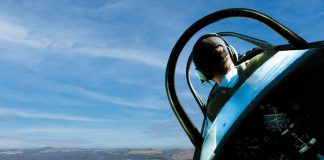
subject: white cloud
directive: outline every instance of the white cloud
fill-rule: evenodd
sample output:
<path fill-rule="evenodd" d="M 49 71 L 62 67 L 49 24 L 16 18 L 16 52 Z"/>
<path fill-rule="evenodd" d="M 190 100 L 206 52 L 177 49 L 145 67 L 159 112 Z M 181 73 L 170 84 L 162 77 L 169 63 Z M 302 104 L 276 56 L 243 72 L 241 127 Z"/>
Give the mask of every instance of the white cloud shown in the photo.
<path fill-rule="evenodd" d="M 76 147 L 81 145 L 88 146 L 93 145 L 89 142 L 81 139 L 30 139 L 19 137 L 14 137 L 0 136 L 0 148 L 27 148 L 46 147 L 50 146 L 57 147 Z"/>
<path fill-rule="evenodd" d="M 93 118 L 80 116 L 64 114 L 56 114 L 44 112 L 36 111 L 30 111 L 18 109 L 12 109 L 1 107 L 0 108 L 0 115 L 4 117 L 12 117 L 31 118 L 37 118 L 42 119 L 59 120 L 74 121 L 93 122 L 106 122 L 109 121 L 105 119 Z"/>
<path fill-rule="evenodd" d="M 31 46 L 31 47 L 44 48 L 47 44 L 48 46 L 46 39 L 44 42 L 44 39 L 34 40 L 29 36 L 29 31 L 28 29 L 24 27 L 19 25 L 13 24 L 5 20 L 1 19 L 0 20 L 0 40 L 24 45 Z"/>
<path fill-rule="evenodd" d="M 111 13 L 113 11 L 125 11 L 125 10 L 130 8 L 133 4 L 134 6 L 134 0 L 131 1 L 127 0 L 117 0 L 119 1 L 111 2 L 107 2 L 103 5 L 98 8 L 95 8 L 90 11 L 92 11 L 96 13 L 104 12 L 108 12 Z"/>
<path fill-rule="evenodd" d="M 34 133 L 49 135 L 47 134 L 56 135 L 64 135 L 66 139 L 67 138 L 69 137 L 73 137 L 73 135 L 78 135 L 78 137 L 97 137 L 95 138 L 102 137 L 110 137 L 108 138 L 118 137 L 123 133 L 126 137 L 128 133 L 129 134 L 130 130 L 122 128 L 116 129 L 108 129 L 88 128 L 80 128 L 70 127 L 50 126 L 41 126 L 37 127 L 21 128 L 13 129 L 11 128 L 10 130 L 6 129 L 2 129 L 0 130 L 2 135 L 13 135 L 18 136 L 23 135 L 21 136 L 26 136 L 26 134 L 36 134 Z"/>
<path fill-rule="evenodd" d="M 76 53 L 81 53 L 92 56 L 96 57 L 113 58 L 127 60 L 139 62 L 149 66 L 157 67 L 158 68 L 165 69 L 166 67 L 166 61 L 163 57 L 157 56 L 162 54 L 159 54 L 153 52 L 153 51 L 150 53 L 146 53 L 150 51 L 140 50 L 138 50 L 126 48 L 97 48 L 89 47 L 85 45 L 85 46 L 78 48 L 72 49 L 71 52 Z"/>
<path fill-rule="evenodd" d="M 106 104 L 112 104 L 125 107 L 137 108 L 152 109 L 165 109 L 169 107 L 169 104 L 164 94 L 158 93 L 158 95 L 153 95 L 149 93 L 139 94 L 134 96 L 130 95 L 125 98 L 124 95 L 120 96 L 116 96 L 108 94 L 105 94 L 83 88 L 82 86 L 75 86 L 67 84 L 58 83 L 50 81 L 44 81 L 37 79 L 31 79 L 38 85 L 30 87 L 36 87 L 40 89 L 44 92 L 53 93 L 51 94 L 42 96 L 37 94 L 31 93 L 22 93 L 10 90 L 4 87 L 0 87 L 3 90 L 7 93 L 5 94 L 0 93 L 0 97 L 2 94 L 2 98 L 25 103 L 35 102 L 49 104 L 67 105 L 70 106 L 92 106 L 94 102 L 102 102 Z M 69 99 L 61 95 L 69 95 L 81 97 L 77 99 Z M 5 112 L 0 106 L 0 115 Z M 10 112 L 6 110 L 6 114 Z M 113 93 L 112 91 L 107 93 Z M 77 117 L 73 118 L 77 120 Z M 161 91 L 163 91 L 164 87 Z"/>
<path fill-rule="evenodd" d="M 113 58 L 126 60 L 138 62 L 147 65 L 163 69 L 165 69 L 166 65 L 166 60 L 159 56 L 160 54 L 155 51 L 141 50 L 129 48 L 116 48 L 105 47 L 104 45 L 100 44 L 92 44 L 85 42 L 80 41 L 81 38 L 77 40 L 73 39 L 56 40 L 59 38 L 54 36 L 39 35 L 40 33 L 35 34 L 32 36 L 29 29 L 23 26 L 13 24 L 5 20 L 0 19 L 0 41 L 10 42 L 31 47 L 45 49 L 49 51 L 56 51 L 61 53 L 80 54 L 96 57 Z M 60 32 L 59 30 L 54 32 Z"/>
<path fill-rule="evenodd" d="M 122 12 L 128 9 L 132 6 L 134 5 L 134 0 L 128 1 L 130 0 L 116 0 L 118 1 L 111 2 L 111 1 L 104 3 L 104 4 L 93 7 L 89 7 L 88 5 L 84 6 L 76 6 L 68 7 L 69 10 L 80 14 L 88 13 L 94 15 L 101 15 L 104 13 L 108 14 L 109 12 L 110 14 L 113 12 Z"/>
<path fill-rule="evenodd" d="M 12 135 L 13 134 L 21 135 L 37 133 L 41 133 L 60 134 L 66 134 L 70 135 L 72 134 L 81 135 L 96 136 L 100 135 L 101 136 L 108 136 L 113 132 L 117 132 L 114 130 L 105 129 L 89 128 L 76 128 L 64 127 L 46 126 L 42 126 L 40 127 L 24 128 L 14 129 L 10 129 L 10 131 L 6 130 L 2 130 L 1 133 L 4 134 Z"/>
<path fill-rule="evenodd" d="M 154 96 L 140 97 L 140 99 L 133 100 L 130 98 L 131 99 L 126 99 L 118 97 L 111 96 L 105 95 L 88 90 L 81 88 L 74 88 L 78 91 L 78 95 L 79 94 L 92 99 L 102 101 L 107 103 L 111 103 L 122 106 L 137 108 L 157 109 L 161 109 L 166 108 L 169 104 L 166 103 L 166 99 L 159 99 L 159 98 Z"/>

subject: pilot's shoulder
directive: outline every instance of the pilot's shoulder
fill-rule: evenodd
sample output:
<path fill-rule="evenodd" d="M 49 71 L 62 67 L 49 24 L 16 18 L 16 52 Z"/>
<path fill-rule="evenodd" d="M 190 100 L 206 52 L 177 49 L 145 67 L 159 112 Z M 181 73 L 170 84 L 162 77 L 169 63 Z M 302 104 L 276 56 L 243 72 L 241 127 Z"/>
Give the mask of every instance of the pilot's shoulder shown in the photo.
<path fill-rule="evenodd" d="M 266 50 L 261 53 L 257 55 L 249 60 L 244 61 L 241 65 L 244 66 L 245 72 L 249 74 L 253 74 L 251 73 L 253 72 L 265 62 L 273 56 L 273 55 L 277 52 L 273 51 Z"/>

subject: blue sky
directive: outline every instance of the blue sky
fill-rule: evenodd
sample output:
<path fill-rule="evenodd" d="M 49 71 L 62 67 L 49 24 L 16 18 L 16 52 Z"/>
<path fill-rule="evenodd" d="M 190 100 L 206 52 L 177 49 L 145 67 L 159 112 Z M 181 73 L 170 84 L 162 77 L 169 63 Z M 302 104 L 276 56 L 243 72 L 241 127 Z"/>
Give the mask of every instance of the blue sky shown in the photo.
<path fill-rule="evenodd" d="M 255 9 L 264 12 L 293 30 L 308 41 L 324 40 L 322 32 L 324 16 L 324 4 L 319 0 L 311 0 L 307 2 L 294 0 L 290 1 L 262 1 L 256 0 L 250 1 L 230 0 L 224 1 L 210 0 L 178 1 L 166 0 L 162 1 L 144 0 L 110 0 L 104 1 L 96 0 L 88 1 L 21 0 L 3 0 L 0 7 L 0 148 L 31 148 L 51 146 L 56 147 L 192 147 L 171 110 L 167 100 L 164 85 L 165 68 L 171 49 L 180 36 L 189 26 L 200 18 L 215 11 L 227 8 L 240 7 Z M 269 41 L 275 44 L 287 43 L 269 29 L 251 20 L 234 18 L 206 27 L 190 41 L 184 50 L 184 54 L 180 59 L 177 75 L 177 90 L 183 104 L 198 127 L 201 125 L 202 116 L 191 96 L 185 83 L 184 68 L 185 60 L 195 39 L 203 33 L 226 31 L 233 31 Z M 245 43 L 232 39 L 228 39 L 239 52 L 244 52 L 253 47 Z M 206 98 L 211 86 L 204 86 L 199 84 L 197 79 L 192 79 L 202 97 Z"/>

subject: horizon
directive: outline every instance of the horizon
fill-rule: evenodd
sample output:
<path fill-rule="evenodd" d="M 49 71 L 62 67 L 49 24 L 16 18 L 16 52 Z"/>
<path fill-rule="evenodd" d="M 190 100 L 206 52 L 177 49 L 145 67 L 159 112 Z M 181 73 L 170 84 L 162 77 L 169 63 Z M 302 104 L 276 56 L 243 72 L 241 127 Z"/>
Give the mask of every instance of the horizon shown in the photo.
<path fill-rule="evenodd" d="M 13 150 L 30 150 L 47 149 L 71 149 L 88 150 L 104 150 L 125 149 L 143 150 L 151 150 L 149 149 L 156 150 L 165 150 L 176 149 L 180 149 L 191 150 L 195 148 L 193 147 L 182 147 L 184 148 L 178 147 L 145 147 L 141 148 L 140 146 L 139 148 L 133 147 L 124 147 L 108 148 L 110 147 L 104 148 L 91 148 L 73 147 L 42 147 L 38 148 L 0 148 L 0 151 Z"/>

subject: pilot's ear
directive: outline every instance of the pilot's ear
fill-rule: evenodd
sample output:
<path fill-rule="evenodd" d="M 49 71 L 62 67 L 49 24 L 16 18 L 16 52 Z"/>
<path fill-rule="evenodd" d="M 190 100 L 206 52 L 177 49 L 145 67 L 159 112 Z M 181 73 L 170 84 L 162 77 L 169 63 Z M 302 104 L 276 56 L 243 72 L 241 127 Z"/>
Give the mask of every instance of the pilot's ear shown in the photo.
<path fill-rule="evenodd" d="M 239 60 L 238 56 L 239 57 L 237 52 L 235 48 L 233 46 L 229 45 L 228 48 L 231 59 L 236 66 L 238 62 L 238 58 Z"/>

